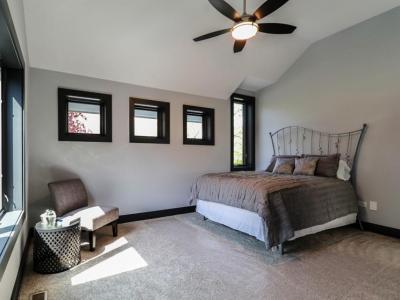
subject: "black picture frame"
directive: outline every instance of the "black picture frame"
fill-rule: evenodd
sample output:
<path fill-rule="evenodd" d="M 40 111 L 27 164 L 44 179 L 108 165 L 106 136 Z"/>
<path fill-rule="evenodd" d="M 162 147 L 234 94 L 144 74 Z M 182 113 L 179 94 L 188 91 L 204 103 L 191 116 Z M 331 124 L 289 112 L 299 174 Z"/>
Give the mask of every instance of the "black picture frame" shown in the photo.
<path fill-rule="evenodd" d="M 58 88 L 58 135 L 59 141 L 95 142 L 112 142 L 112 95 L 108 94 L 62 88 Z M 100 134 L 69 133 L 68 130 L 68 102 L 73 102 L 87 104 L 93 104 L 100 105 Z M 70 97 L 76 97 L 76 99 L 72 101 Z M 89 99 L 97 99 L 94 101 Z"/>
<path fill-rule="evenodd" d="M 130 143 L 146 143 L 169 144 L 170 142 L 170 103 L 168 102 L 152 100 L 130 97 L 129 102 L 129 139 Z M 136 107 L 140 107 L 142 109 L 146 109 L 150 110 L 157 111 L 157 137 L 145 136 L 139 136 L 135 135 L 135 128 L 134 113 Z"/>
<path fill-rule="evenodd" d="M 188 145 L 204 145 L 211 146 L 215 145 L 215 111 L 213 108 L 199 107 L 200 106 L 183 105 L 183 144 Z M 195 113 L 190 113 L 190 111 L 195 111 L 200 113 L 196 114 L 202 117 L 202 125 L 203 139 L 193 139 L 187 137 L 187 119 L 188 115 L 196 115 Z"/>

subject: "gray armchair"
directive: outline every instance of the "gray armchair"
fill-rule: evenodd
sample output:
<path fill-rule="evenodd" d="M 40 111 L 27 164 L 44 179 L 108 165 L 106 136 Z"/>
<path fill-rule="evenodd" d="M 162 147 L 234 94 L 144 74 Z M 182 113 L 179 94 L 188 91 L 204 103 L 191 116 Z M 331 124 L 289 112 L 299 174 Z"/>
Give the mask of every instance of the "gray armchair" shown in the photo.
<path fill-rule="evenodd" d="M 119 209 L 115 207 L 95 206 L 88 206 L 88 197 L 84 185 L 80 179 L 72 179 L 70 180 L 54 182 L 48 184 L 51 196 L 57 216 L 61 217 L 79 217 L 81 220 L 81 229 L 89 233 L 90 250 L 94 252 L 96 245 L 96 240 L 95 231 L 100 228 L 111 223 L 112 227 L 113 237 L 117 236 L 118 232 L 117 222 L 119 217 Z"/>

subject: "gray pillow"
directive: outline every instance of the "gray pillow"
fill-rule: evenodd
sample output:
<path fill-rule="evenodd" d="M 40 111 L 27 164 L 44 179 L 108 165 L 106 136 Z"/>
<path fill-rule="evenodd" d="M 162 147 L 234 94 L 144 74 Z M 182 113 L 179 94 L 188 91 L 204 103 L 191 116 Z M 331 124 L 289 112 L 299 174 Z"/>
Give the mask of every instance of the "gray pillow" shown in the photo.
<path fill-rule="evenodd" d="M 295 161 L 295 168 L 294 170 L 293 175 L 304 175 L 313 176 L 315 172 L 319 158 L 313 157 L 308 157 L 306 158 L 296 158 Z"/>
<path fill-rule="evenodd" d="M 293 174 L 293 172 L 295 165 L 295 158 L 277 158 L 276 161 L 273 171 L 274 174 Z"/>
<path fill-rule="evenodd" d="M 277 158 L 300 158 L 299 156 L 293 155 L 277 155 L 279 156 L 273 155 L 271 158 L 270 162 L 266 170 L 268 172 L 273 172 L 276 162 Z"/>
<path fill-rule="evenodd" d="M 336 154 L 328 155 L 304 155 L 304 157 L 310 157 L 319 158 L 315 172 L 314 176 L 331 177 L 336 177 L 337 172 L 340 158 L 340 153 Z"/>

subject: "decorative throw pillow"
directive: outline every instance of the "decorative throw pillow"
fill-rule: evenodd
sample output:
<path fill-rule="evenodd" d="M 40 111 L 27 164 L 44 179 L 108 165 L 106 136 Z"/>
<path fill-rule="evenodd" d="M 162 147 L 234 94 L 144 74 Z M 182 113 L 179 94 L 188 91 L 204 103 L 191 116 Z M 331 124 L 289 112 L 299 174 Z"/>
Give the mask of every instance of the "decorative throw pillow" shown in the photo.
<path fill-rule="evenodd" d="M 340 160 L 337 172 L 337 178 L 342 180 L 346 181 L 350 180 L 351 174 L 351 169 L 348 165 L 346 161 L 342 160 Z"/>
<path fill-rule="evenodd" d="M 295 158 L 277 158 L 276 161 L 273 171 L 274 174 L 293 174 L 293 172 L 295 164 Z"/>
<path fill-rule="evenodd" d="M 295 168 L 294 170 L 293 175 L 304 175 L 313 176 L 315 172 L 319 158 L 313 157 L 308 157 L 306 158 L 296 158 L 295 161 Z"/>
<path fill-rule="evenodd" d="M 340 153 L 336 154 L 328 155 L 304 155 L 304 157 L 312 157 L 319 158 L 315 172 L 314 176 L 331 177 L 336 177 L 337 172 L 339 164 L 340 157 Z"/>
<path fill-rule="evenodd" d="M 271 158 L 270 162 L 266 170 L 268 172 L 273 172 L 276 162 L 277 158 L 299 158 L 299 156 L 293 155 L 277 155 L 279 156 L 273 155 Z"/>

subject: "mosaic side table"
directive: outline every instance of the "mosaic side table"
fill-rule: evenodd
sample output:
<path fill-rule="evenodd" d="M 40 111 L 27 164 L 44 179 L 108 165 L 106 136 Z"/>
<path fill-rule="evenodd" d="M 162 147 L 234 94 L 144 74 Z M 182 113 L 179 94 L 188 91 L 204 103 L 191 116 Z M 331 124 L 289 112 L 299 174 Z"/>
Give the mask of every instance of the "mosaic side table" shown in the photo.
<path fill-rule="evenodd" d="M 58 273 L 69 269 L 77 265 L 80 261 L 80 223 L 68 226 L 63 226 L 59 225 L 50 227 L 39 222 L 35 225 L 34 232 L 34 242 L 33 253 L 34 271 L 41 273 Z"/>

